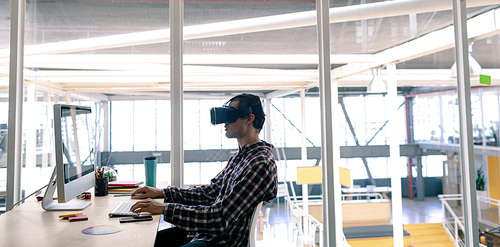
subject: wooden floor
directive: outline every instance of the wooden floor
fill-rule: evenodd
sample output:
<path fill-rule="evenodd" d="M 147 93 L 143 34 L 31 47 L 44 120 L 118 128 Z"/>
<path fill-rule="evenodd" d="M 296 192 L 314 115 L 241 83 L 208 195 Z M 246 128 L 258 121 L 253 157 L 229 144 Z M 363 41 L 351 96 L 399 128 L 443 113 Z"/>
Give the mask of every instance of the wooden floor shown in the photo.
<path fill-rule="evenodd" d="M 271 206 L 269 221 L 270 223 L 270 227 L 268 231 L 264 226 L 265 231 L 257 237 L 261 240 L 257 242 L 257 247 L 274 246 L 299 246 L 297 242 L 297 237 L 294 233 L 294 228 L 290 217 L 287 217 L 285 210 L 284 204 L 280 203 L 279 205 L 275 204 Z M 411 200 L 408 198 L 403 198 L 403 224 L 428 223 L 441 223 L 443 216 L 441 201 L 436 197 L 426 197 L 424 201 Z M 494 208 L 487 208 L 480 211 L 483 218 L 497 225 L 500 223 L 498 209 Z M 458 217 L 462 216 L 461 207 L 457 206 L 453 208 Z M 479 227 L 484 230 L 488 230 L 491 226 L 479 223 Z M 262 212 L 265 212 L 266 206 L 264 204 Z"/>
<path fill-rule="evenodd" d="M 261 239 L 257 243 L 257 247 L 274 246 L 298 246 L 296 239 L 296 235 L 294 235 L 293 226 L 290 217 L 286 217 L 285 206 L 282 202 L 278 205 L 275 203 L 271 208 L 269 219 L 271 229 L 263 231 L 263 234 L 258 234 L 258 239 Z M 441 201 L 436 197 L 426 197 L 424 201 L 409 200 L 408 198 L 403 198 L 403 224 L 418 223 L 442 223 L 442 210 Z M 265 204 L 261 212 L 265 212 Z"/>

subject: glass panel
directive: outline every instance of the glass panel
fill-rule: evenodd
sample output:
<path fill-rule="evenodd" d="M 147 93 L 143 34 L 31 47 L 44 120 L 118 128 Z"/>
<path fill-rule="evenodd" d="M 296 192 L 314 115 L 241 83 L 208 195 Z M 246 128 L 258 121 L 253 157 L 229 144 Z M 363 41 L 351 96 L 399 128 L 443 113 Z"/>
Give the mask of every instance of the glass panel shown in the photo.
<path fill-rule="evenodd" d="M 227 143 L 227 139 L 225 136 L 223 124 L 219 125 L 212 125 L 210 121 L 210 108 L 215 107 L 220 107 L 227 101 L 218 99 L 202 99 L 196 108 L 199 112 L 199 132 L 198 136 L 190 136 L 185 134 L 185 143 L 191 142 L 191 139 L 199 137 L 199 147 L 193 148 L 194 149 L 219 149 L 223 148 L 223 143 Z M 231 141 L 228 146 L 224 144 L 224 148 L 231 148 L 236 149 L 238 145 Z M 187 136 L 190 139 L 186 139 Z M 196 143 L 196 140 L 193 141 Z"/>
<path fill-rule="evenodd" d="M 196 103 L 185 100 L 185 122 L 184 135 L 185 147 L 201 149 L 238 149 L 237 139 L 225 137 L 224 124 L 213 126 L 208 121 L 210 107 L 219 107 L 232 97 L 241 93 L 251 93 L 259 95 L 262 100 L 267 99 L 266 94 L 276 90 L 297 90 L 301 88 L 311 88 L 311 77 L 317 77 L 317 37 L 315 24 L 302 27 L 291 27 L 301 13 L 310 12 L 311 22 L 315 23 L 315 2 L 291 0 L 279 1 L 236 1 L 203 2 L 185 1 L 185 33 L 196 37 L 185 41 L 184 46 L 184 85 L 185 95 L 192 94 L 202 99 L 198 105 L 199 112 L 188 112 L 187 107 L 195 107 Z M 260 138 L 276 146 L 276 152 L 282 147 L 301 147 L 302 141 L 301 100 L 297 93 L 291 91 L 289 95 L 277 98 L 273 97 L 269 106 L 267 101 L 262 102 L 270 109 L 271 136 L 267 136 L 265 126 L 260 133 Z M 318 148 L 321 144 L 318 89 L 312 86 L 314 92 L 308 93 L 306 102 L 307 113 L 306 134 Z M 213 162 L 208 163 L 185 165 L 185 181 L 207 183 L 226 163 Z M 296 166 L 310 166 L 316 164 L 316 160 L 309 160 L 305 163 L 299 160 L 283 162 L 278 162 L 278 173 L 280 182 L 286 179 L 295 180 Z M 219 27 L 229 31 L 215 32 Z M 279 234 L 281 238 L 286 238 L 286 234 Z M 198 123 L 201 129 L 195 129 Z M 288 167 L 285 171 L 285 162 Z M 246 28 L 250 25 L 255 27 Z"/>
<path fill-rule="evenodd" d="M 337 80 L 340 94 L 360 145 L 388 145 L 388 135 L 397 129 L 388 129 L 386 125 L 390 108 L 397 108 L 398 143 L 407 143 L 407 128 L 404 98 L 399 96 L 395 105 L 388 105 L 387 93 L 374 93 L 368 90 L 368 85 L 377 78 L 383 80 L 386 85 L 389 79 L 395 79 L 398 86 L 398 94 L 406 95 L 415 101 L 410 106 L 413 111 L 412 138 L 419 140 L 441 142 L 444 138 L 442 108 L 444 108 L 441 95 L 420 95 L 414 86 L 421 86 L 428 81 L 433 81 L 437 77 L 432 69 L 450 69 L 454 60 L 454 52 L 448 48 L 437 51 L 429 49 L 436 43 L 419 43 L 428 34 L 438 35 L 439 31 L 449 27 L 452 22 L 452 10 L 410 14 L 403 13 L 395 6 L 382 10 L 384 4 L 391 4 L 386 1 L 338 1 L 330 0 L 330 17 L 346 5 L 353 14 L 363 8 L 372 8 L 378 13 L 384 13 L 385 17 L 367 19 L 366 16 L 358 15 L 356 20 L 330 24 L 330 50 L 332 61 L 332 80 Z M 399 157 L 394 169 L 390 158 L 365 158 L 377 186 L 391 186 L 390 176 L 402 177 L 402 196 L 410 197 L 409 177 L 408 172 L 412 166 L 407 157 Z M 350 170 L 355 184 L 363 186 L 373 185 L 369 179 L 362 158 L 350 158 L 340 164 Z M 442 156 L 422 160 L 426 176 L 438 177 L 443 175 Z M 348 124 L 342 129 L 345 133 L 345 142 L 340 145 L 356 145 Z M 396 63 L 396 78 L 388 78 L 387 64 Z M 354 62 L 347 59 L 356 57 L 344 55 L 369 55 L 365 58 Z M 420 223 L 418 219 L 405 215 L 405 220 L 413 220 L 405 223 Z M 447 131 L 453 130 L 453 109 L 451 115 L 446 121 L 452 123 Z M 380 64 L 370 62 L 369 57 L 383 59 Z M 350 218 L 344 218 L 344 227 L 348 227 Z M 392 4 L 414 4 L 416 9 L 420 3 L 400 3 L 394 2 Z M 434 86 L 440 83 L 428 83 Z M 454 39 L 453 35 L 445 38 Z M 390 220 L 394 224 L 394 216 Z M 415 69 L 429 69 L 424 71 Z M 379 4 L 376 10 L 375 3 Z"/>
<path fill-rule="evenodd" d="M 156 100 L 157 111 L 156 126 L 157 150 L 170 150 L 171 144 L 171 122 L 170 115 L 171 117 L 170 111 L 171 113 L 170 106 L 170 100 Z M 170 178 L 170 176 L 167 177 Z"/>
<path fill-rule="evenodd" d="M 6 198 L 7 160 L 7 134 L 8 112 L 8 83 L 9 79 L 7 71 L 8 71 L 8 57 L 2 57 L 0 60 L 0 80 L 0 86 L 3 92 L 0 95 L 1 102 L 0 105 L 0 174 L 0 215 L 5 211 Z M 10 44 L 10 27 L 11 23 L 10 13 L 11 5 L 9 0 L 0 0 L 0 50 L 9 50 Z"/>
<path fill-rule="evenodd" d="M 133 112 L 135 112 L 134 105 L 134 101 L 113 101 L 111 104 L 111 119 L 110 124 L 111 134 L 110 132 L 111 140 L 111 151 L 133 151 L 133 135 L 133 129 L 134 123 Z"/>
<path fill-rule="evenodd" d="M 168 60 L 169 46 L 168 40 L 169 14 L 169 2 L 128 2 L 86 1 L 82 2 L 29 0 L 26 5 L 25 60 L 26 69 L 24 77 L 34 82 L 26 85 L 23 125 L 23 142 L 24 156 L 22 178 L 22 189 L 27 193 L 46 184 L 53 168 L 52 142 L 53 134 L 50 123 L 52 116 L 52 106 L 54 102 L 90 105 L 98 120 L 92 130 L 99 134 L 98 145 L 103 139 L 102 131 L 104 115 L 100 108 L 101 104 L 95 105 L 93 101 L 100 102 L 110 96 L 119 94 L 132 95 L 150 89 L 152 85 L 160 86 L 158 91 L 166 91 L 159 82 L 168 82 Z M 155 100 L 135 101 L 112 101 L 109 111 L 111 118 L 110 148 L 114 151 L 155 150 L 159 147 L 168 148 L 163 141 L 158 139 L 156 134 L 163 134 L 162 138 L 167 138 L 169 143 L 170 128 L 166 128 L 167 134 L 156 129 L 158 118 L 162 128 L 165 124 L 164 117 L 170 113 L 169 109 L 158 111 Z M 2 14 L 8 10 L 8 1 L 0 0 L 0 22 L 10 19 Z M 9 35 L 0 35 L 0 48 L 5 47 L 3 38 Z M 0 66 L 4 65 L 0 57 Z M 157 36 L 164 37 L 158 41 Z"/>
<path fill-rule="evenodd" d="M 482 106 L 480 96 L 482 92 L 475 91 L 471 91 L 471 109 L 472 123 L 473 139 L 473 143 L 476 145 L 482 145 L 483 143 L 484 127 L 482 114 L 483 116 Z"/>
<path fill-rule="evenodd" d="M 155 124 L 156 116 L 156 106 L 155 101 L 134 101 L 133 126 L 133 151 L 147 151 L 156 150 L 156 122 Z"/>
<path fill-rule="evenodd" d="M 482 107 L 483 111 L 482 115 L 484 119 L 484 126 L 486 142 L 486 145 L 491 146 L 500 146 L 499 133 L 499 125 L 500 121 L 499 114 L 499 102 L 498 91 L 490 91 L 488 92 L 484 92 L 482 96 Z"/>

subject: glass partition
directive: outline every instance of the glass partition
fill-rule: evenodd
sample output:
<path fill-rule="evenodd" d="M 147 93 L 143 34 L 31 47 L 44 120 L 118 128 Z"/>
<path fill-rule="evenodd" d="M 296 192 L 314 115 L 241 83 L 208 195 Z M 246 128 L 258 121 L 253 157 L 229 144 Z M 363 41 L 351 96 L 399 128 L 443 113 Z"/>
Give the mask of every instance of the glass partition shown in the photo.
<path fill-rule="evenodd" d="M 424 99 L 416 99 L 412 105 L 405 105 L 405 93 L 411 97 L 413 87 L 423 84 L 436 78 L 436 71 L 444 67 L 451 68 L 454 58 L 454 52 L 448 52 L 451 43 L 436 44 L 436 39 L 428 39 L 429 33 L 447 39 L 454 40 L 453 29 L 449 32 L 452 16 L 452 9 L 413 13 L 402 9 L 420 9 L 424 3 L 413 2 L 363 1 L 336 1 L 330 0 L 330 55 L 332 66 L 331 79 L 339 85 L 339 94 L 345 106 L 344 116 L 333 117 L 352 124 L 352 130 L 346 122 L 341 132 L 334 135 L 344 144 L 355 146 L 354 134 L 362 146 L 390 145 L 389 137 L 397 130 L 397 144 L 410 143 L 413 136 L 407 137 L 407 127 L 416 126 L 412 129 L 415 139 L 424 139 L 439 142 L 442 138 L 442 120 L 440 108 L 440 98 L 424 95 Z M 410 174 L 414 165 L 423 165 L 405 157 L 388 158 L 384 157 L 376 158 L 341 159 L 340 166 L 349 169 L 352 177 L 356 179 L 354 185 L 361 186 L 362 190 L 369 191 L 372 186 L 389 188 L 392 192 L 388 206 L 377 211 L 377 216 L 386 215 L 385 219 L 378 218 L 368 212 L 372 205 L 369 200 L 358 203 L 366 203 L 365 212 L 359 211 L 349 214 L 350 203 L 344 201 L 342 206 L 344 232 L 348 227 L 378 225 L 387 222 L 394 225 L 414 223 L 422 223 L 421 219 L 413 218 L 406 211 L 400 216 L 400 208 L 390 208 L 395 205 L 401 205 L 402 195 L 409 196 L 412 189 L 416 190 L 415 183 L 411 186 L 411 181 L 415 181 L 417 174 Z M 425 159 L 433 165 L 424 171 L 426 176 L 442 176 L 442 156 L 441 159 Z M 396 81 L 398 96 L 395 102 L 390 103 L 386 89 L 391 81 Z M 397 123 L 390 128 L 389 115 L 393 109 L 398 109 L 394 118 Z M 413 109 L 413 122 L 407 123 L 406 108 Z M 394 178 L 394 181 L 402 181 L 401 185 L 394 186 L 390 180 L 385 178 Z M 372 216 L 356 219 L 357 213 L 365 213 Z M 343 193 L 350 193 L 348 188 L 343 188 Z M 446 51 L 446 53 L 438 53 L 441 57 L 436 57 L 436 52 Z M 344 21 L 335 21 L 341 15 Z M 428 83 L 434 87 L 439 83 Z M 352 240 L 346 235 L 348 244 Z M 423 59 L 432 59 L 436 62 L 431 62 Z"/>
<path fill-rule="evenodd" d="M 168 83 L 169 73 L 169 47 L 168 38 L 169 16 L 169 2 L 125 2 L 91 1 L 76 2 L 72 1 L 47 1 L 29 0 L 26 5 L 25 40 L 25 100 L 23 108 L 23 155 L 22 190 L 30 193 L 45 185 L 53 169 L 53 155 L 52 104 L 58 103 L 91 105 L 95 118 L 93 129 L 99 151 L 104 150 L 103 123 L 108 109 L 104 109 L 102 102 L 107 100 L 110 95 L 146 90 L 159 81 Z M 159 108 L 154 100 L 133 102 L 140 111 L 129 111 L 130 107 L 127 102 L 116 102 L 115 110 L 125 113 L 112 124 L 111 138 L 115 138 L 114 145 L 115 150 L 154 150 L 160 146 L 165 147 L 165 141 L 157 141 L 155 129 L 156 119 L 162 119 L 170 113 L 165 107 Z M 0 35 L 0 48 L 4 45 L 1 39 L 7 35 Z M 0 16 L 6 8 L 1 5 Z M 159 91 L 167 91 L 160 87 Z"/>
<path fill-rule="evenodd" d="M 5 56 L 0 56 L 0 128 L 0 214 L 6 211 L 5 207 L 6 203 L 6 194 L 7 164 L 7 137 L 8 109 L 8 92 L 9 78 L 8 74 L 9 66 L 9 55 Z M 0 51 L 9 51 L 10 43 L 10 27 L 11 23 L 10 20 L 11 12 L 10 14 L 11 5 L 9 0 L 0 0 Z M 7 52 L 2 54 L 8 54 Z"/>

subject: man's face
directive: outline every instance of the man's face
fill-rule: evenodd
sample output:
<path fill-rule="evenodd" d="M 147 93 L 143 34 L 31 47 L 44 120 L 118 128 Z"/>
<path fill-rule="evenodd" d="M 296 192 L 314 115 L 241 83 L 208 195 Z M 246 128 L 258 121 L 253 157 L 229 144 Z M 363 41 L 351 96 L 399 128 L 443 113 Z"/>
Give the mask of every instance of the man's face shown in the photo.
<path fill-rule="evenodd" d="M 231 138 L 239 138 L 244 136 L 247 130 L 247 125 L 246 123 L 248 119 L 248 117 L 240 117 L 242 118 L 238 118 L 235 122 L 231 123 L 226 123 L 225 126 L 225 133 L 226 137 Z M 233 101 L 228 105 L 233 107 L 238 108 L 238 101 Z"/>

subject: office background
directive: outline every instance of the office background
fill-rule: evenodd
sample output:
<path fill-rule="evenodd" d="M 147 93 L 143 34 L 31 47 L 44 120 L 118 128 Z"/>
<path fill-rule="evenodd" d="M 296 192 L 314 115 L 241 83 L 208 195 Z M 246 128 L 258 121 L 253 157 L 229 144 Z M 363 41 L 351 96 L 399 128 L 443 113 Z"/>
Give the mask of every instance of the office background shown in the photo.
<path fill-rule="evenodd" d="M 54 164 L 51 117 L 51 106 L 55 103 L 72 103 L 92 106 L 95 113 L 96 129 L 96 147 L 108 157 L 98 162 L 117 167 L 122 178 L 141 179 L 141 163 L 113 163 L 114 153 L 126 152 L 140 160 L 145 152 L 158 152 L 171 150 L 170 67 L 169 2 L 149 1 L 26 1 L 22 134 L 21 189 L 27 195 L 45 184 Z M 270 124 L 262 131 L 262 137 L 279 148 L 321 147 L 321 109 L 318 66 L 318 45 L 315 0 L 255 1 L 184 1 L 184 69 L 183 136 L 184 150 L 209 150 L 209 159 L 203 162 L 187 162 L 184 167 L 184 181 L 185 185 L 206 183 L 216 170 L 223 166 L 221 150 L 233 150 L 237 148 L 234 140 L 226 140 L 220 127 L 209 126 L 208 107 L 221 105 L 232 95 L 244 92 L 256 93 L 265 100 Z M 454 145 L 459 141 L 458 100 L 455 78 L 451 77 L 451 68 L 455 60 L 451 4 L 425 8 L 426 1 L 409 1 L 415 12 L 409 13 L 396 7 L 399 1 L 331 1 L 330 50 L 332 80 L 339 85 L 339 94 L 347 110 L 337 117 L 341 119 L 340 146 L 356 146 L 353 132 L 361 145 L 387 145 L 390 129 L 383 126 L 389 118 L 388 108 L 397 108 L 398 134 L 398 143 L 402 144 L 422 141 Z M 500 47 L 499 25 L 494 17 L 498 14 L 498 1 L 467 1 L 473 5 L 467 12 L 471 55 L 483 69 L 481 73 L 492 76 L 492 86 L 483 86 L 476 77 L 471 78 L 471 102 L 474 144 L 484 147 L 499 145 L 499 93 L 497 88 L 500 71 L 498 56 Z M 0 115 L 3 153 L 0 159 L 0 193 L 7 190 L 7 163 L 6 142 L 9 102 L 11 27 L 10 1 L 0 0 L 0 98 Z M 398 98 L 396 104 L 388 104 L 386 94 L 370 94 L 366 88 L 378 72 L 384 81 L 397 80 Z M 422 156 L 422 176 L 441 178 L 446 172 L 442 164 L 447 158 L 445 151 Z M 367 158 L 372 178 L 390 178 L 388 157 Z M 295 166 L 319 165 L 319 159 L 309 159 L 303 163 L 300 158 L 280 164 L 280 179 L 294 180 Z M 354 179 L 369 179 L 361 158 L 343 158 L 340 165 L 353 170 Z M 408 163 L 416 176 L 416 161 L 401 157 L 401 177 L 409 176 Z M 160 166 L 165 182 L 171 179 L 169 161 L 164 159 Z M 396 78 L 390 78 L 386 68 L 388 64 L 396 64 Z M 486 166 L 486 155 L 476 157 L 476 167 Z M 304 128 L 301 113 L 302 104 L 305 108 Z M 354 127 L 354 131 L 349 130 L 346 115 Z M 302 132 L 306 133 L 307 141 L 303 145 Z"/>

